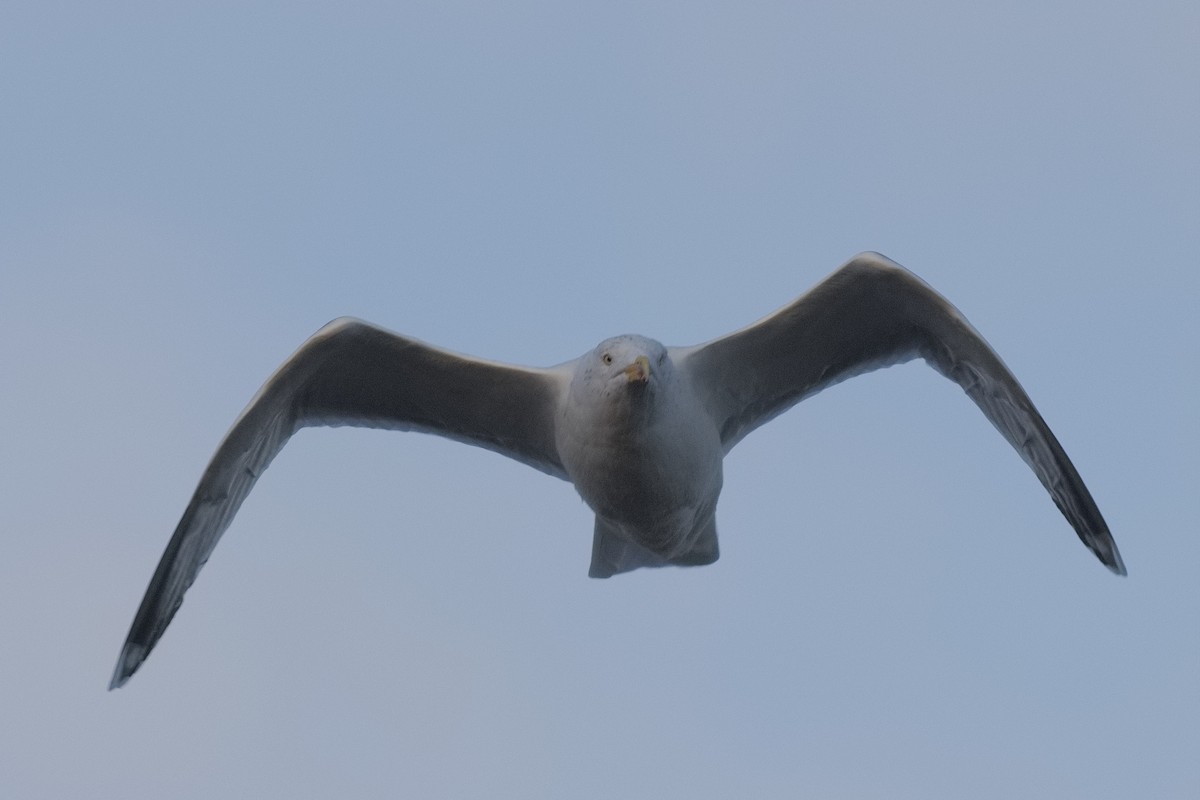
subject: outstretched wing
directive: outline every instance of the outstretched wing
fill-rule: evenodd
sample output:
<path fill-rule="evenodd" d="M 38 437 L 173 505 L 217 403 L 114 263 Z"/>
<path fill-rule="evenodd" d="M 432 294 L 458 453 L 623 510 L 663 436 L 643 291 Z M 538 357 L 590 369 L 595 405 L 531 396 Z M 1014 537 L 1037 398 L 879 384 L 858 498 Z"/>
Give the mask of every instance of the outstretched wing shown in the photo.
<path fill-rule="evenodd" d="M 1067 455 L 1019 383 L 988 344 L 950 303 L 906 269 L 878 254 L 866 253 L 853 259 L 797 301 L 753 325 L 713 342 L 683 351 L 677 359 L 694 382 L 719 430 L 726 452 L 751 431 L 808 396 L 852 376 L 921 357 L 942 374 L 959 384 L 1035 473 L 1084 543 L 1116 574 L 1126 574 L 1122 559 L 1098 508 Z"/>
<path fill-rule="evenodd" d="M 494 450 L 557 477 L 567 479 L 554 442 L 555 409 L 570 377 L 566 371 L 515 367 L 453 354 L 354 319 L 342 318 L 323 327 L 274 373 L 238 418 L 212 458 L 157 567 L 119 657 L 110 687 L 119 687 L 137 670 L 172 619 L 186 592 L 261 473 L 296 430 L 308 426 L 357 426 L 429 432 Z"/>

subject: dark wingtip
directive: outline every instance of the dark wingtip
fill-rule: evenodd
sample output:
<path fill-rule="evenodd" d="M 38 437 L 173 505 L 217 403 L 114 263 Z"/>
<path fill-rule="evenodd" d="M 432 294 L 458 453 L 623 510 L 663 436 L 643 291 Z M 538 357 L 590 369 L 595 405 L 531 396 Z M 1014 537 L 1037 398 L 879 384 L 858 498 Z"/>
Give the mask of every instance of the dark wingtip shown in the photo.
<path fill-rule="evenodd" d="M 119 657 L 112 677 L 108 687 L 109 691 L 122 687 L 137 670 L 143 662 L 148 651 L 146 647 L 132 642 L 127 642 L 123 648 Z"/>
<path fill-rule="evenodd" d="M 1115 574 L 1122 577 L 1127 576 L 1127 571 L 1122 558 L 1114 542 L 1112 542 L 1108 558 L 1100 557 L 1104 564 Z"/>

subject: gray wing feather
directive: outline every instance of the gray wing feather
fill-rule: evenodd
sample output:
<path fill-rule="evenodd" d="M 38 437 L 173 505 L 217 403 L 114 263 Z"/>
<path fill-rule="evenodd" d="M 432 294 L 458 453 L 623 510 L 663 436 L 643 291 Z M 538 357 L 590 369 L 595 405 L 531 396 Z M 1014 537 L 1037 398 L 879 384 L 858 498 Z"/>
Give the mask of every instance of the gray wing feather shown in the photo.
<path fill-rule="evenodd" d="M 806 397 L 852 376 L 922 357 L 938 372 L 959 384 L 1031 468 L 1081 539 L 1115 574 L 1126 574 L 1123 562 L 1105 521 L 1069 458 L 1015 377 L 980 335 L 951 304 L 913 274 L 879 254 L 865 253 L 847 263 L 806 295 L 760 322 L 713 342 L 684 351 L 680 361 L 699 389 L 727 452 L 748 433 Z"/>
<path fill-rule="evenodd" d="M 238 418 L 213 456 L 156 569 L 121 652 L 110 687 L 119 687 L 139 668 L 179 608 L 186 592 L 260 475 L 292 435 L 302 427 L 345 425 L 428 432 L 491 449 L 555 476 L 567 478 L 554 443 L 554 413 L 566 380 L 561 371 L 516 367 L 455 355 L 357 320 L 340 318 L 321 329 L 275 372 Z"/>

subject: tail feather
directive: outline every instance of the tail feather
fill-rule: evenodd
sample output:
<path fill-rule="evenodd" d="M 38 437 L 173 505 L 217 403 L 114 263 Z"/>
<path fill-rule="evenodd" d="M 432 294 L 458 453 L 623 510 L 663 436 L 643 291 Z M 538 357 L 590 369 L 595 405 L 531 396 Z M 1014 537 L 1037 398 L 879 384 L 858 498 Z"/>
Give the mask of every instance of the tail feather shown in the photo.
<path fill-rule="evenodd" d="M 610 522 L 597 515 L 595 524 L 591 565 L 589 571 L 589 578 L 606 578 L 643 567 L 684 566 L 700 566 L 713 563 L 719 558 L 719 552 L 716 531 L 715 516 L 711 516 L 686 552 L 667 558 L 661 556 L 632 541 Z"/>

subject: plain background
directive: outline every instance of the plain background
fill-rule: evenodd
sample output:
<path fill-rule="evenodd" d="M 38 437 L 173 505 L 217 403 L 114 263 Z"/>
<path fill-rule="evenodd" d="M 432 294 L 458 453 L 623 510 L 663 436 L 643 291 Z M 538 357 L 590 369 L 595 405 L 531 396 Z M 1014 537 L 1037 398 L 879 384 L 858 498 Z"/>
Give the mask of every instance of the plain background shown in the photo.
<path fill-rule="evenodd" d="M 833 3 L 57 3 L 6 2 L 0 14 L 0 682 L 0 795 L 13 798 L 418 797 L 1182 798 L 1200 796 L 1200 669 L 1197 388 L 1200 383 L 1200 7 L 1193 2 Z M 104 691 L 121 642 L 163 547 L 220 437 L 263 380 L 310 332 L 348 313 L 459 351 L 522 364 L 559 364 L 614 333 L 639 332 L 676 345 L 709 340 L 774 311 L 863 249 L 878 249 L 914 270 L 960 307 L 1015 371 L 1078 466 L 1113 529 L 1131 575 L 1116 579 L 1081 545 L 1029 471 L 958 389 L 919 363 L 861 377 L 816 396 L 750 437 L 727 458 L 717 565 L 588 580 L 592 517 L 570 486 L 491 453 L 428 437 L 342 429 L 301 432 L 261 480 L 150 660 L 122 691 Z"/>

